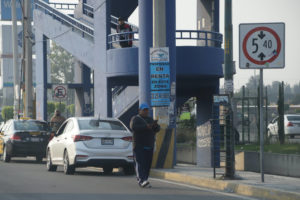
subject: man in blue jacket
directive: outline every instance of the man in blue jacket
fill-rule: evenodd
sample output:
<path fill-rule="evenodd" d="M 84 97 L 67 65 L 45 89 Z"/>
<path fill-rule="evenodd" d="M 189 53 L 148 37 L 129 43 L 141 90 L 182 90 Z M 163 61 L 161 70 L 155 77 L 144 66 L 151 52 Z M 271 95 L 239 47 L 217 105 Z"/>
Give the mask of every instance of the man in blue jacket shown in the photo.
<path fill-rule="evenodd" d="M 149 187 L 151 186 L 148 180 L 149 175 L 152 161 L 154 147 L 155 139 L 155 134 L 160 131 L 160 126 L 158 125 L 156 120 L 149 116 L 149 107 L 146 103 L 142 103 L 139 108 L 139 114 L 132 118 L 130 123 L 130 127 L 133 132 L 133 150 L 135 161 L 135 166 L 137 177 L 138 182 L 141 187 Z"/>

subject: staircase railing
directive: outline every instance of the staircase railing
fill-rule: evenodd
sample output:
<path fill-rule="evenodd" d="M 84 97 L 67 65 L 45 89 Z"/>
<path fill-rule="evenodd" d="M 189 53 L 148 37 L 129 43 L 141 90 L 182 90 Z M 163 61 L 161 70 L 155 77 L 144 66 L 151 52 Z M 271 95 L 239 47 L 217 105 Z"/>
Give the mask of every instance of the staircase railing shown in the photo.
<path fill-rule="evenodd" d="M 78 4 L 72 3 L 62 3 L 50 2 L 49 5 L 56 9 L 65 10 L 75 10 L 75 9 Z"/>
<path fill-rule="evenodd" d="M 94 29 L 91 27 L 68 15 L 62 13 L 57 10 L 49 5 L 49 4 L 44 2 L 41 0 L 35 0 L 35 9 L 41 10 L 42 11 L 46 14 L 49 15 L 55 19 L 59 21 L 63 24 L 70 27 L 73 31 L 77 31 L 81 33 L 82 35 L 82 37 L 88 36 L 92 38 L 93 40 L 94 34 Z"/>

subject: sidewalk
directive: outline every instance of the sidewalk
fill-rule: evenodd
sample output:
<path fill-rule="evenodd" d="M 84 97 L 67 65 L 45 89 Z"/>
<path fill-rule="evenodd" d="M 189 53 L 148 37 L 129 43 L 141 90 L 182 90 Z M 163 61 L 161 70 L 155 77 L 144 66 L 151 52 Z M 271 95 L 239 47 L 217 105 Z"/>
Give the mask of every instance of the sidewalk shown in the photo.
<path fill-rule="evenodd" d="M 213 168 L 200 168 L 194 165 L 189 165 L 179 164 L 173 169 L 151 169 L 151 177 L 164 179 L 198 186 L 206 188 L 214 189 L 246 196 L 256 197 L 261 199 L 276 200 L 300 200 L 300 178 L 294 178 L 282 176 L 271 175 L 265 174 L 265 181 L 266 182 L 262 183 L 260 173 L 248 172 L 240 171 L 236 171 L 236 180 L 223 180 L 213 179 Z M 218 169 L 219 172 L 224 172 L 224 169 Z"/>

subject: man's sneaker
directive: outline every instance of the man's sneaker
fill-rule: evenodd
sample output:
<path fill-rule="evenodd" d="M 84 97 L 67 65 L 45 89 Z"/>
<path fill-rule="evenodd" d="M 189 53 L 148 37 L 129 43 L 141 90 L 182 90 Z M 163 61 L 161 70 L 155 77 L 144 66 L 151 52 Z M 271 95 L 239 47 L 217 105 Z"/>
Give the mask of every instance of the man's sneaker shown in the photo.
<path fill-rule="evenodd" d="M 149 183 L 151 182 L 146 181 L 148 182 L 148 185 L 145 187 L 150 188 L 153 186 Z"/>
<path fill-rule="evenodd" d="M 148 186 L 150 183 L 148 181 L 144 181 L 139 185 L 144 188 Z"/>

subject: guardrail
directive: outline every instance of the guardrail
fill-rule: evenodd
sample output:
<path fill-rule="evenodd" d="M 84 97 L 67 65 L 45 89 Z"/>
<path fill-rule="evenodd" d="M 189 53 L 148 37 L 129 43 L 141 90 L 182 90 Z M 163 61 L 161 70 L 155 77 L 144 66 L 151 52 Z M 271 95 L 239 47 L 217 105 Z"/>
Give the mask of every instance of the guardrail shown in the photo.
<path fill-rule="evenodd" d="M 221 45 L 223 41 L 223 37 L 221 33 L 209 31 L 193 30 L 177 30 L 176 33 L 176 39 L 183 40 L 191 40 L 204 41 L 205 46 L 210 46 L 221 47 Z"/>
<path fill-rule="evenodd" d="M 119 43 L 121 42 L 138 41 L 138 32 L 136 31 L 134 32 L 128 32 L 118 33 L 110 34 L 108 37 L 108 42 L 110 50 L 112 47 L 113 49 L 113 44 Z"/>
<path fill-rule="evenodd" d="M 201 45 L 199 46 L 204 46 L 221 47 L 222 41 L 223 43 L 223 38 L 222 34 L 215 32 L 206 31 L 194 30 L 177 30 L 176 33 L 176 40 L 189 40 L 204 41 L 204 45 L 199 44 Z M 116 33 L 108 35 L 109 48 L 113 48 L 113 44 L 128 41 L 138 41 L 138 34 L 137 30 L 132 32 Z M 119 36 L 123 36 L 122 40 Z"/>
<path fill-rule="evenodd" d="M 83 23 L 73 18 L 58 11 L 57 10 L 41 0 L 35 0 L 35 8 L 38 9 L 51 16 L 55 19 L 68 26 L 74 31 L 79 31 L 82 35 L 82 37 L 85 37 L 85 34 L 93 39 L 94 35 L 94 31 L 92 27 L 90 27 Z"/>
<path fill-rule="evenodd" d="M 60 3 L 50 2 L 49 5 L 56 9 L 65 10 L 75 10 L 75 9 L 78 4 L 72 3 Z"/>
<path fill-rule="evenodd" d="M 94 18 L 94 8 L 91 6 L 85 3 L 83 3 L 83 14 L 87 15 L 89 17 Z"/>

